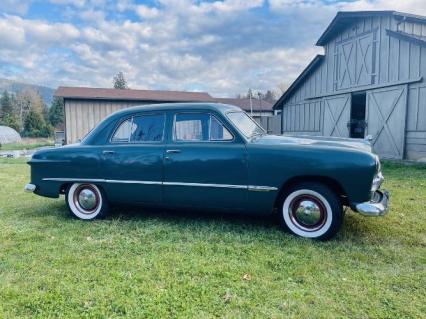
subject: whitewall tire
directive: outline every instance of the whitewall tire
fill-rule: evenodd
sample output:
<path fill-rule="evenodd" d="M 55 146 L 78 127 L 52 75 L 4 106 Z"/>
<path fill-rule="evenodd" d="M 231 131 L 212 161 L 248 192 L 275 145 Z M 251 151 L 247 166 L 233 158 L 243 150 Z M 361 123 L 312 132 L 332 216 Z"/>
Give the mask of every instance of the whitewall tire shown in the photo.
<path fill-rule="evenodd" d="M 316 239 L 329 239 L 337 233 L 341 226 L 343 218 L 342 206 L 336 193 L 321 183 L 306 182 L 297 184 L 290 188 L 288 192 L 283 196 L 281 210 L 281 220 L 284 227 L 292 233 L 301 237 Z"/>
<path fill-rule="evenodd" d="M 70 212 L 74 216 L 80 219 L 86 220 L 90 220 L 103 217 L 106 213 L 108 209 L 108 203 L 106 198 L 102 190 L 97 186 L 93 184 L 83 183 L 73 183 L 67 190 L 65 199 Z"/>

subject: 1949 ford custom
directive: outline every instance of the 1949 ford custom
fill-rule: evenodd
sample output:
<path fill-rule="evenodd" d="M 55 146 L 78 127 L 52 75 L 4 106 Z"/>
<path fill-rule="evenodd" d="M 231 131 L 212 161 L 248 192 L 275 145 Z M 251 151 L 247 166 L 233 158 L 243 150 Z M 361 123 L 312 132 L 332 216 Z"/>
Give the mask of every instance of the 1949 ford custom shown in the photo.
<path fill-rule="evenodd" d="M 388 204 L 388 192 L 378 190 L 383 180 L 378 157 L 372 153 L 368 143 L 351 139 L 300 138 L 268 135 L 245 113 L 235 106 L 216 104 L 182 103 L 132 107 L 112 114 L 95 127 L 80 143 L 57 148 L 37 151 L 29 162 L 31 169 L 31 183 L 25 186 L 25 190 L 43 196 L 55 198 L 63 193 L 70 212 L 79 219 L 89 220 L 106 215 L 110 203 L 128 203 L 176 207 L 186 207 L 263 214 L 277 212 L 284 227 L 295 235 L 323 240 L 332 237 L 340 229 L 343 218 L 343 206 L 347 206 L 364 215 L 377 216 L 385 214 Z"/>

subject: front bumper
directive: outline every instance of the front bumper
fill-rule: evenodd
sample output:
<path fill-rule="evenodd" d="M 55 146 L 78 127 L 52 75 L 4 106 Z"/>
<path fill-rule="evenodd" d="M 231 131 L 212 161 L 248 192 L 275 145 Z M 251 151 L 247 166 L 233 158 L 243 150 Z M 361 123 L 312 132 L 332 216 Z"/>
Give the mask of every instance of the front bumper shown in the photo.
<path fill-rule="evenodd" d="M 31 193 L 35 191 L 36 187 L 36 185 L 32 184 L 26 184 L 24 188 L 25 192 L 29 192 Z"/>
<path fill-rule="evenodd" d="M 356 207 L 356 211 L 363 215 L 368 216 L 382 216 L 386 214 L 388 209 L 388 204 L 390 195 L 388 191 L 384 190 L 382 191 L 376 190 L 373 195 L 371 201 L 357 204 Z"/>

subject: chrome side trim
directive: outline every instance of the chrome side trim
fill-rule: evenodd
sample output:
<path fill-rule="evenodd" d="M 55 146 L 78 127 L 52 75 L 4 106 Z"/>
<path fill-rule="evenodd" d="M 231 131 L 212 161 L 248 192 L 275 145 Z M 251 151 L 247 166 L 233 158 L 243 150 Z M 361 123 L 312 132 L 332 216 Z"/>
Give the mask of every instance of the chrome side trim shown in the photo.
<path fill-rule="evenodd" d="M 72 182 L 93 182 L 112 183 L 131 184 L 154 185 L 178 186 L 201 187 L 223 188 L 238 189 L 246 189 L 250 191 L 259 191 L 263 192 L 268 191 L 275 191 L 279 188 L 270 186 L 244 185 L 221 184 L 201 183 L 195 183 L 173 182 L 149 181 L 127 180 L 96 179 L 74 178 L 43 178 L 44 181 L 49 181 Z"/>
<path fill-rule="evenodd" d="M 239 185 L 221 184 L 217 184 L 197 183 L 193 183 L 173 182 L 163 182 L 163 185 L 176 186 L 186 186 L 205 187 L 224 188 L 243 189 L 247 189 L 247 186 L 243 185 Z"/>
<path fill-rule="evenodd" d="M 94 179 L 76 178 L 43 178 L 44 181 L 53 181 L 70 182 L 104 182 L 107 180 L 103 179 Z"/>
<path fill-rule="evenodd" d="M 264 186 L 248 185 L 248 187 L 247 187 L 249 191 L 256 191 L 260 192 L 271 191 L 275 191 L 279 189 L 276 187 Z"/>
<path fill-rule="evenodd" d="M 162 185 L 162 182 L 152 181 L 144 181 L 126 180 L 108 180 L 110 179 L 104 181 L 107 183 L 115 183 L 132 184 L 136 184 L 153 185 Z"/>

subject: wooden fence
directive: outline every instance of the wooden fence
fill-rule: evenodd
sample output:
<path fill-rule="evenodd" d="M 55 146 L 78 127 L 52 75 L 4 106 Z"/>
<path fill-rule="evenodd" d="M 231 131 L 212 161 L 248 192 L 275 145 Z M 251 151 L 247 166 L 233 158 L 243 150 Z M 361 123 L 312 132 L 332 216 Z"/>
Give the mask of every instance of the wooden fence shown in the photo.
<path fill-rule="evenodd" d="M 281 115 L 273 115 L 275 116 L 270 116 L 254 117 L 255 120 L 266 130 L 268 134 L 281 135 Z"/>

